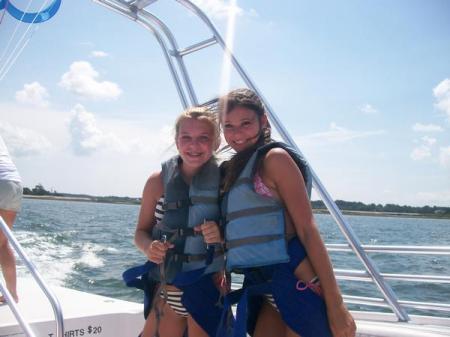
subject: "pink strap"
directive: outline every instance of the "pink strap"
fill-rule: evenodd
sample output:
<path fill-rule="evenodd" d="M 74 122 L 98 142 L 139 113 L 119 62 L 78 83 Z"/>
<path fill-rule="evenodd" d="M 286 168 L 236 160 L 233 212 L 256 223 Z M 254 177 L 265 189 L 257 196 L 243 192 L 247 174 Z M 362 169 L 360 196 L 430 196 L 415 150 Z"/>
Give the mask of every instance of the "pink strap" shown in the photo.
<path fill-rule="evenodd" d="M 315 293 L 320 296 L 322 296 L 322 289 L 319 281 L 316 278 L 309 282 L 305 282 L 301 280 L 298 281 L 296 285 L 296 289 L 300 291 L 303 291 L 307 289 L 308 288 L 312 290 Z"/>

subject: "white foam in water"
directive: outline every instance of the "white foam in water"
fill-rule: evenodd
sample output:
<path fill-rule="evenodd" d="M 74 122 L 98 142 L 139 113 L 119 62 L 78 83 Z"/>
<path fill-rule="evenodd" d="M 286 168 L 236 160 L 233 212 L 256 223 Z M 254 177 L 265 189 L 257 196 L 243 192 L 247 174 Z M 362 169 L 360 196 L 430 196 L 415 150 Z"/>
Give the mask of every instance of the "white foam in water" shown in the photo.
<path fill-rule="evenodd" d="M 73 271 L 76 261 L 73 257 L 74 247 L 65 246 L 61 244 L 57 245 L 51 242 L 45 241 L 44 242 L 43 237 L 31 232 L 18 232 L 17 237 L 18 241 L 24 246 L 23 248 L 26 254 L 34 264 L 41 275 L 45 280 L 52 284 L 63 286 L 68 275 Z M 21 259 L 16 256 L 18 263 L 18 276 L 23 277 L 27 277 L 29 272 L 21 261 Z M 58 260 L 58 264 L 54 262 Z"/>
<path fill-rule="evenodd" d="M 101 245 L 91 243 L 87 243 L 83 245 L 83 253 L 79 261 L 81 263 L 89 267 L 94 267 L 92 268 L 100 267 L 104 266 L 104 262 L 102 258 L 97 255 L 97 252 L 104 251 L 102 250 L 107 250 L 107 248 Z"/>
<path fill-rule="evenodd" d="M 80 260 L 79 259 L 79 263 L 86 265 L 86 266 L 95 268 L 96 267 L 100 267 L 104 266 L 104 261 L 95 254 L 94 252 L 88 251 L 89 252 L 84 252 Z"/>

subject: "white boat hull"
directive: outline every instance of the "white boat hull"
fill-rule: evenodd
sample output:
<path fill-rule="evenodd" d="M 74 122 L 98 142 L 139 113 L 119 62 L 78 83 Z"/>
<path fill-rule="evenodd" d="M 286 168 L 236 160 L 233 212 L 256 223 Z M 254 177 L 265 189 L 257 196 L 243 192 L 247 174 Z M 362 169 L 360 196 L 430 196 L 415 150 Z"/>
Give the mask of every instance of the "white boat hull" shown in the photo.
<path fill-rule="evenodd" d="M 142 304 L 114 299 L 60 287 L 50 286 L 61 305 L 64 317 L 65 337 L 76 337 L 80 336 L 99 337 L 137 337 L 141 331 L 144 323 L 143 308 Z M 25 319 L 30 325 L 36 337 L 56 337 L 56 326 L 52 309 L 49 303 L 38 287 L 32 280 L 24 279 L 18 279 L 18 290 L 20 298 L 18 306 Z M 0 337 L 12 336 L 17 337 L 25 335 L 8 306 L 4 304 L 0 308 Z"/>
<path fill-rule="evenodd" d="M 144 323 L 143 310 L 142 304 L 114 299 L 60 287 L 51 287 L 59 301 L 63 310 L 65 329 L 65 337 L 137 337 L 141 331 Z M 411 322 L 405 323 L 398 322 L 395 315 L 387 313 L 371 312 L 352 312 L 357 324 L 357 337 L 429 337 L 450 336 L 450 318 L 410 315 Z M 32 280 L 24 279 L 19 279 L 18 283 L 20 297 L 19 308 L 37 337 L 56 337 L 56 328 L 53 312 L 48 302 L 38 287 Z M 19 337 L 26 336 L 7 305 L 0 305 L 0 337 Z"/>

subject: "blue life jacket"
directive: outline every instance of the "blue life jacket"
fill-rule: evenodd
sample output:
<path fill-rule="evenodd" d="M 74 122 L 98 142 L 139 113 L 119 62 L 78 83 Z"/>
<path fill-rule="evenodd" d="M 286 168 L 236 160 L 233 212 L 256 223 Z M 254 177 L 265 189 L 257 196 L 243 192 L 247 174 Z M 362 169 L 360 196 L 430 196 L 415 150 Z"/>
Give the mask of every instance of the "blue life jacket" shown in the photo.
<path fill-rule="evenodd" d="M 286 144 L 279 142 L 272 142 L 257 149 L 250 159 L 234 184 L 225 197 L 223 205 L 226 223 L 225 229 L 226 249 L 226 269 L 231 270 L 264 266 L 288 262 L 289 258 L 287 251 L 285 231 L 285 220 L 284 207 L 278 200 L 257 194 L 254 189 L 253 178 L 257 168 L 256 164 L 259 158 L 267 153 L 270 149 L 278 147 L 285 149 L 295 161 L 302 173 L 308 196 L 311 192 L 311 174 L 308 164 L 300 154 Z"/>
<path fill-rule="evenodd" d="M 164 202 L 163 206 L 164 214 L 162 220 L 153 229 L 152 235 L 153 239 L 161 239 L 165 238 L 176 246 L 168 251 L 165 260 L 166 282 L 172 282 L 180 271 L 184 273 L 204 269 L 203 274 L 219 271 L 224 265 L 222 251 L 213 251 L 218 247 L 211 246 L 207 248 L 203 237 L 194 231 L 194 227 L 206 221 L 215 221 L 219 224 L 220 212 L 218 201 L 220 178 L 220 170 L 214 158 L 207 162 L 193 178 L 189 186 L 184 180 L 180 169 L 181 157 L 175 156 L 162 164 L 162 176 L 164 188 Z M 150 274 L 152 278 L 158 280 L 160 276 L 158 271 L 155 267 Z"/>

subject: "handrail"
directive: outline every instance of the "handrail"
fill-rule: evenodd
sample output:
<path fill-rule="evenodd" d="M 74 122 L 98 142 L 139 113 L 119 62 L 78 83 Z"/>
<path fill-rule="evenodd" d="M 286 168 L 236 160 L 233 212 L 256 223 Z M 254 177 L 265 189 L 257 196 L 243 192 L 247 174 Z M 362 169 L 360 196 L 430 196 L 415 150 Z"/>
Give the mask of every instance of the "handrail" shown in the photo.
<path fill-rule="evenodd" d="M 403 245 L 362 245 L 361 247 L 367 252 L 376 252 L 390 254 L 422 254 L 445 255 L 450 255 L 450 246 L 425 246 Z M 329 251 L 342 252 L 351 252 L 352 250 L 348 244 L 326 244 L 326 246 Z"/>
<path fill-rule="evenodd" d="M 2 230 L 12 247 L 20 257 L 27 268 L 49 301 L 52 307 L 54 313 L 56 325 L 56 337 L 64 337 L 64 321 L 61 307 L 59 301 L 53 293 L 47 286 L 34 264 L 28 257 L 2 217 L 0 215 L 0 230 Z M 29 337 L 33 337 L 35 336 L 28 325 L 20 314 L 18 308 L 15 304 L 10 294 L 7 290 L 5 292 L 1 284 L 2 292 L 7 296 L 8 304 L 19 323 Z"/>
<path fill-rule="evenodd" d="M 373 281 L 376 285 L 389 305 L 400 321 L 409 321 L 408 313 L 402 308 L 398 301 L 397 297 L 391 288 L 384 280 L 377 268 L 372 262 L 362 247 L 361 243 L 351 227 L 344 218 L 341 212 L 322 184 L 315 172 L 311 168 L 313 186 L 322 199 L 352 249 L 363 264 Z M 152 31 L 157 38 L 167 60 L 169 53 L 165 44 L 159 41 L 160 37 L 153 25 L 155 25 L 162 30 L 169 42 L 174 48 L 174 56 L 177 60 L 191 100 L 196 104 L 196 97 L 186 70 L 181 60 L 183 56 L 177 46 L 173 35 L 167 26 L 163 22 L 147 11 L 143 7 L 139 8 L 128 3 L 122 0 L 93 0 L 130 17 L 133 20 L 143 24 Z M 223 51 L 248 87 L 255 91 L 261 98 L 267 109 L 270 120 L 282 137 L 284 141 L 296 149 L 301 152 L 267 101 L 246 73 L 226 44 L 217 30 L 208 17 L 194 4 L 188 0 L 176 0 L 202 20 L 211 31 L 216 42 L 222 47 Z M 181 84 L 176 75 L 170 61 L 168 61 L 170 69 L 183 105 L 185 108 L 186 101 Z M 128 10 L 133 11 L 134 16 L 126 13 L 124 9 L 118 10 L 118 4 L 123 7 L 128 7 Z M 153 1 L 136 1 L 132 3 L 150 4 Z M 143 22 L 143 20 L 139 20 L 140 15 L 152 22 Z"/>
<path fill-rule="evenodd" d="M 402 306 L 420 310 L 431 310 L 445 312 L 450 312 L 450 304 L 437 303 L 431 302 L 410 301 L 398 300 Z M 347 295 L 342 295 L 346 303 L 380 307 L 389 308 L 389 305 L 381 298 L 370 297 Z"/>
<path fill-rule="evenodd" d="M 450 276 L 432 275 L 424 275 L 420 274 L 416 275 L 408 274 L 384 273 L 380 273 L 385 279 L 407 281 L 412 282 L 435 283 L 450 283 Z M 334 269 L 335 274 L 338 279 L 358 281 L 371 282 L 370 275 L 364 270 L 338 269 Z"/>

